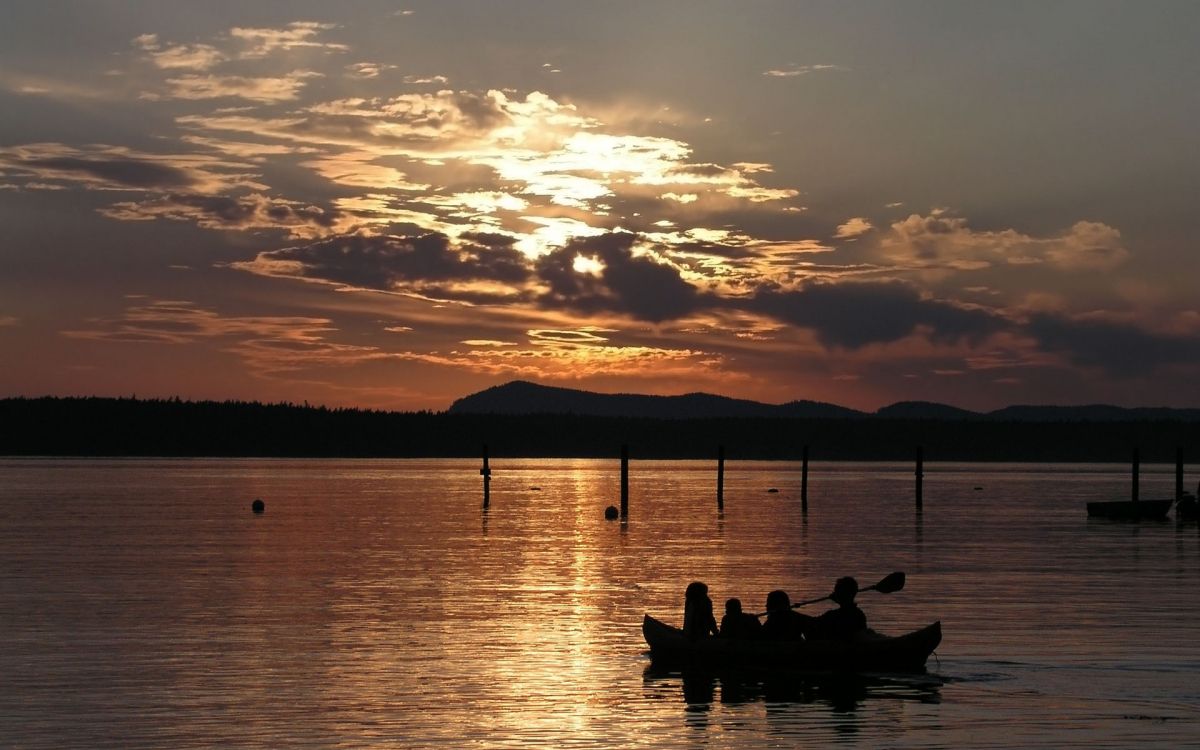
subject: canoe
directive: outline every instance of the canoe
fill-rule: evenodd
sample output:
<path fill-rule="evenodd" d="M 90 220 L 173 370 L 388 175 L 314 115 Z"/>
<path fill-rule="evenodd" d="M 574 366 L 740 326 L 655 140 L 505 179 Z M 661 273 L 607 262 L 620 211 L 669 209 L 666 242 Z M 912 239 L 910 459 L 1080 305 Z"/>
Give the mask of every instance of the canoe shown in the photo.
<path fill-rule="evenodd" d="M 653 661 L 689 665 L 764 668 L 811 672 L 924 672 L 926 660 L 942 639 L 940 621 L 902 636 L 888 637 L 869 630 L 856 639 L 844 641 L 805 640 L 787 642 L 706 637 L 693 640 L 686 637 L 681 630 L 645 614 L 642 629 Z"/>
<path fill-rule="evenodd" d="M 1094 517 L 1125 520 L 1153 520 L 1164 519 L 1174 501 L 1170 499 L 1162 500 L 1115 501 L 1091 502 L 1087 503 L 1088 517 Z"/>

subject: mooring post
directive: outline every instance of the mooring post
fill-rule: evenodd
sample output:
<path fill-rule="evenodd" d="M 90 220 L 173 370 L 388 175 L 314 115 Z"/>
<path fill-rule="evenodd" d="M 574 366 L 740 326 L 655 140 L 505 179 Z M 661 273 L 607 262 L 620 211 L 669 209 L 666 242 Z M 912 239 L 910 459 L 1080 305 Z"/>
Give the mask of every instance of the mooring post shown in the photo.
<path fill-rule="evenodd" d="M 1132 502 L 1138 502 L 1139 498 L 1139 471 L 1140 465 L 1139 449 L 1135 447 L 1133 451 L 1131 478 L 1131 498 Z"/>
<path fill-rule="evenodd" d="M 718 445 L 718 451 L 717 474 L 717 506 L 719 512 L 723 512 L 723 507 L 724 503 L 723 498 L 724 471 L 725 455 L 725 449 L 723 445 Z"/>
<path fill-rule="evenodd" d="M 1176 480 L 1175 499 L 1178 504 L 1183 498 L 1184 465 L 1183 456 L 1183 449 L 1180 445 L 1176 451 Z"/>
<path fill-rule="evenodd" d="M 918 445 L 916 453 L 915 484 L 915 490 L 916 510 L 920 512 L 923 508 L 923 447 Z"/>
<path fill-rule="evenodd" d="M 809 445 L 804 445 L 802 453 L 801 499 L 801 509 L 803 514 L 808 513 L 808 476 L 809 454 Z"/>
<path fill-rule="evenodd" d="M 627 444 L 622 444 L 621 449 L 620 493 L 621 491 L 620 506 L 620 518 L 623 520 L 627 519 L 628 513 L 628 464 L 629 460 Z"/>
<path fill-rule="evenodd" d="M 491 471 L 489 466 L 488 447 L 485 443 L 483 447 L 482 466 L 479 473 L 483 478 L 483 509 L 489 508 L 490 502 L 490 479 Z"/>

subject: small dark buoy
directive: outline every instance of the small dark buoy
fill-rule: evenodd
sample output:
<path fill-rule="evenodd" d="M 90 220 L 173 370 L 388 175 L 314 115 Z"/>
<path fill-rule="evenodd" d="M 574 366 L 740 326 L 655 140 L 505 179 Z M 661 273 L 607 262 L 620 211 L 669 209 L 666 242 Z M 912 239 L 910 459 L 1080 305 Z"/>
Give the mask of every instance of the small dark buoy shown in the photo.
<path fill-rule="evenodd" d="M 537 486 L 532 486 L 528 489 L 531 491 L 541 491 L 541 487 Z"/>
<path fill-rule="evenodd" d="M 769 488 L 766 493 L 777 493 L 780 491 L 776 488 Z"/>
<path fill-rule="evenodd" d="M 261 499 L 255 499 L 252 503 L 252 511 L 257 514 L 262 514 L 265 510 L 265 502 Z"/>
<path fill-rule="evenodd" d="M 615 520 L 619 517 L 619 513 L 618 509 L 614 506 L 610 505 L 605 510 L 604 516 L 606 520 Z"/>

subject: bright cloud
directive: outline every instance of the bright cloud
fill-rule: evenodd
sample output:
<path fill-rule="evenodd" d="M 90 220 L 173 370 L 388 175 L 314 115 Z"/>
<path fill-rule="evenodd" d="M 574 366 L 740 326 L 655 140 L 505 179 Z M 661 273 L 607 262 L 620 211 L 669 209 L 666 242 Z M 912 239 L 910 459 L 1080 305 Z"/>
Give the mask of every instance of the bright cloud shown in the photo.
<path fill-rule="evenodd" d="M 854 217 L 838 226 L 834 236 L 839 239 L 848 239 L 857 237 L 871 230 L 873 226 L 870 221 L 862 217 Z"/>
<path fill-rule="evenodd" d="M 279 51 L 288 51 L 300 49 L 318 49 L 334 52 L 344 52 L 348 50 L 348 45 L 319 41 L 315 38 L 324 31 L 336 28 L 336 24 L 296 21 L 282 28 L 257 28 L 235 27 L 229 30 L 229 35 L 245 45 L 240 56 L 244 58 L 260 58 Z"/>
<path fill-rule="evenodd" d="M 304 70 L 295 70 L 285 75 L 274 77 L 222 76 L 210 75 L 190 75 L 166 79 L 167 93 L 162 95 L 168 98 L 198 100 L 222 98 L 239 98 L 257 102 L 266 103 L 295 100 L 309 79 L 322 76 L 316 72 Z M 143 95 L 147 98 L 155 98 L 161 95 L 150 93 Z"/>
<path fill-rule="evenodd" d="M 177 69 L 206 70 L 227 59 L 226 54 L 210 44 L 161 44 L 155 34 L 144 34 L 134 39 L 134 45 L 145 51 L 147 59 L 157 67 L 163 69 Z"/>
<path fill-rule="evenodd" d="M 360 62 L 345 66 L 348 75 L 358 78 L 367 79 L 378 78 L 384 71 L 396 68 L 398 66 L 386 64 L 369 62 Z"/>
<path fill-rule="evenodd" d="M 822 64 L 800 65 L 792 63 L 785 67 L 767 70 L 763 72 L 764 76 L 780 78 L 786 78 L 802 76 L 818 72 L 837 71 L 844 71 L 849 70 L 842 66 L 830 64 Z"/>
<path fill-rule="evenodd" d="M 943 211 L 935 211 L 926 216 L 915 214 L 893 224 L 880 245 L 889 258 L 895 261 L 927 268 L 967 270 L 999 265 L 1049 265 L 1065 270 L 1110 270 L 1130 258 L 1118 230 L 1103 223 L 1080 221 L 1056 236 L 1036 237 L 1011 229 L 992 231 L 977 231 L 970 228 L 965 218 L 953 216 Z"/>

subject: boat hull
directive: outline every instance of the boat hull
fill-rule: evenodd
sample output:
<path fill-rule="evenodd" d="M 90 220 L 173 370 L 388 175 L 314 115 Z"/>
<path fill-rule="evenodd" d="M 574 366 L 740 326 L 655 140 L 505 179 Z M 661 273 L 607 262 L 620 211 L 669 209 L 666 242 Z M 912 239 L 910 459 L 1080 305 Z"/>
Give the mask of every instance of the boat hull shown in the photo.
<path fill-rule="evenodd" d="M 1093 517 L 1126 520 L 1150 520 L 1165 519 L 1174 500 L 1167 500 L 1110 501 L 1086 503 L 1089 517 Z"/>
<path fill-rule="evenodd" d="M 1182 521 L 1195 521 L 1200 513 L 1200 505 L 1195 497 L 1186 494 L 1176 505 L 1176 519 Z"/>
<path fill-rule="evenodd" d="M 646 614 L 643 623 L 643 634 L 655 662 L 681 665 L 762 668 L 809 672 L 923 672 L 928 658 L 942 639 L 940 621 L 903 636 L 889 637 L 868 631 L 860 638 L 844 641 L 792 641 L 786 642 L 716 638 L 689 639 L 679 630 Z"/>

